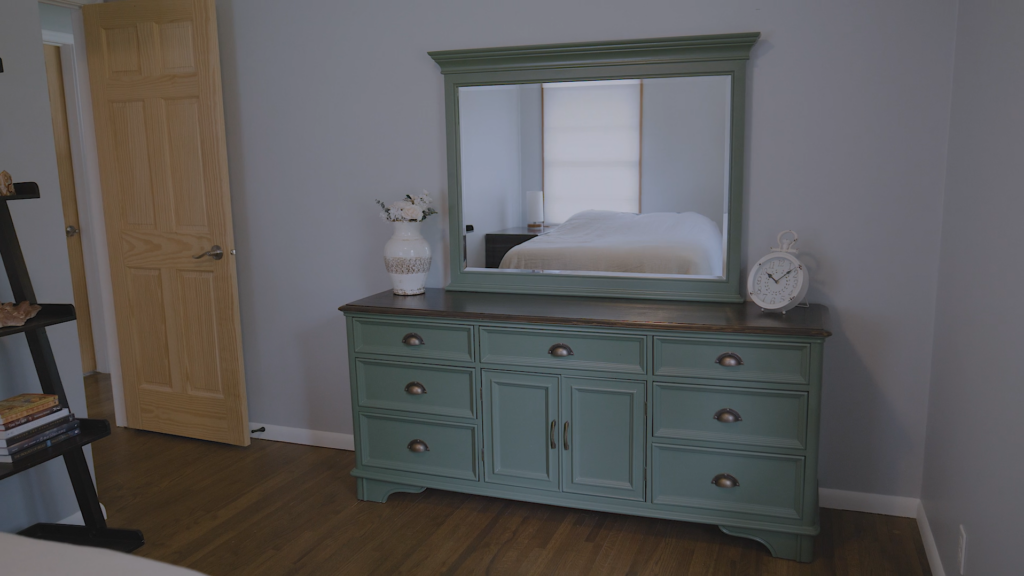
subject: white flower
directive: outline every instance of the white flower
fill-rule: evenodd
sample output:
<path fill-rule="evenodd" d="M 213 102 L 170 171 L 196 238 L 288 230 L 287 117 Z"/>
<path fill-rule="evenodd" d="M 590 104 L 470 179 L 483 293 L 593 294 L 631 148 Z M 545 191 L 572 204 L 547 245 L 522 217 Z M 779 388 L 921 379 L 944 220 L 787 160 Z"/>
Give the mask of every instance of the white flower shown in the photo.
<path fill-rule="evenodd" d="M 405 220 L 412 221 L 420 221 L 423 217 L 423 210 L 418 206 L 408 204 L 401 209 L 401 215 Z"/>

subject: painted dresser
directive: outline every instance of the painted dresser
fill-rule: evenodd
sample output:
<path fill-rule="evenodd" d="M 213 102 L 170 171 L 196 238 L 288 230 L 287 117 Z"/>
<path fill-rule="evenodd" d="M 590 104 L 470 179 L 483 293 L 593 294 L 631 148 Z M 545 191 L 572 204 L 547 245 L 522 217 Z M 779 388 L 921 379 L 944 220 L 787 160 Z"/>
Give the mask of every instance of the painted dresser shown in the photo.
<path fill-rule="evenodd" d="M 347 321 L 358 491 L 361 500 L 384 502 L 391 493 L 439 489 L 585 509 L 719 525 L 724 532 L 761 541 L 778 557 L 810 562 L 813 557 L 813 538 L 818 532 L 817 461 L 823 345 L 828 336 L 826 308 L 816 305 L 792 310 L 786 315 L 765 315 L 752 304 L 692 303 L 428 290 L 424 296 L 395 296 L 389 291 L 341 307 Z"/>

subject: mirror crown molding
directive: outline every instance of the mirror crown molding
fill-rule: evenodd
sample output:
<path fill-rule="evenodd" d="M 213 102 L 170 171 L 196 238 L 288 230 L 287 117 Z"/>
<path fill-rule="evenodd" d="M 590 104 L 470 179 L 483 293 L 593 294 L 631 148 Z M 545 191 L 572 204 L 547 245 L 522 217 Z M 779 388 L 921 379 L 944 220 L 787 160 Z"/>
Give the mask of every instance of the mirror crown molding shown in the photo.
<path fill-rule="evenodd" d="M 511 71 L 598 66 L 740 60 L 749 60 L 751 49 L 761 36 L 760 32 L 643 39 L 637 40 L 572 43 L 427 52 L 429 56 L 438 64 L 443 74 Z"/>

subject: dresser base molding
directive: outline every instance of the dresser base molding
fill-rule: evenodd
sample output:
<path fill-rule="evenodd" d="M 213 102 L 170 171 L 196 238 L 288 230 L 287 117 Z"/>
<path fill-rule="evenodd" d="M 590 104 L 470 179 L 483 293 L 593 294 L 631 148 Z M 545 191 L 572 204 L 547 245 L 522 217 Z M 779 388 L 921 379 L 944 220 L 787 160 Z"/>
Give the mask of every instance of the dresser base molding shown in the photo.
<path fill-rule="evenodd" d="M 731 535 L 757 540 L 764 544 L 775 557 L 803 562 L 813 561 L 813 539 L 820 531 L 820 523 L 816 520 L 813 526 L 798 526 L 786 527 L 793 532 L 778 531 L 778 525 L 743 520 L 729 519 L 725 525 L 722 518 L 699 516 L 655 508 L 638 507 L 632 503 L 617 504 L 611 499 L 598 497 L 593 499 L 571 499 L 558 492 L 545 493 L 541 491 L 519 488 L 511 491 L 506 487 L 491 487 L 485 482 L 469 486 L 463 482 L 454 487 L 444 480 L 431 480 L 417 479 L 418 486 L 383 479 L 392 476 L 364 470 L 356 469 L 351 472 L 357 481 L 357 496 L 360 500 L 384 503 L 391 494 L 397 492 L 420 493 L 426 488 L 457 491 L 456 492 L 579 509 L 671 520 L 717 525 L 724 532 Z"/>
<path fill-rule="evenodd" d="M 756 530 L 726 526 L 718 526 L 722 532 L 732 536 L 742 537 L 758 541 L 766 546 L 774 557 L 804 562 L 813 562 L 813 552 L 814 536 L 786 533 L 775 531 Z"/>
<path fill-rule="evenodd" d="M 390 495 L 397 492 L 415 493 L 419 493 L 424 491 L 426 487 L 409 485 L 365 478 L 357 478 L 357 498 L 360 500 L 381 503 L 385 503 Z"/>

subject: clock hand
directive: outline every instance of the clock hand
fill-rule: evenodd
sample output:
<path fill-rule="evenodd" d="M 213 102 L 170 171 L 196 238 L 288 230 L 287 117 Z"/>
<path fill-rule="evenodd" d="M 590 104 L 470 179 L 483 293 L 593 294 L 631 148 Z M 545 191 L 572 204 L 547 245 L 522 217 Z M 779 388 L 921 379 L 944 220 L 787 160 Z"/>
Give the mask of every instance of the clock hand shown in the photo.
<path fill-rule="evenodd" d="M 792 268 L 779 278 L 779 280 L 783 279 L 787 276 L 792 272 L 798 268 Z"/>
<path fill-rule="evenodd" d="M 776 279 L 770 272 L 766 272 L 766 275 L 771 279 L 777 284 L 778 284 L 779 280 Z"/>

